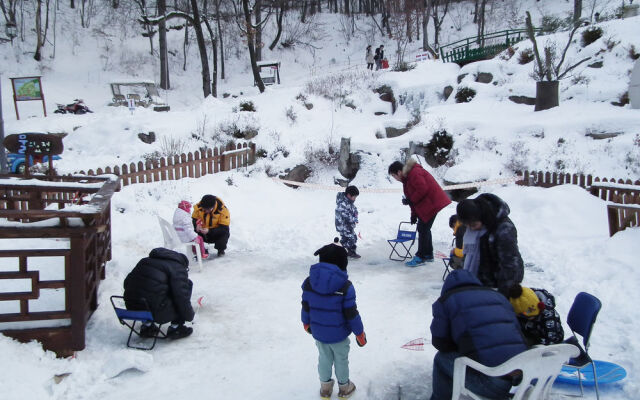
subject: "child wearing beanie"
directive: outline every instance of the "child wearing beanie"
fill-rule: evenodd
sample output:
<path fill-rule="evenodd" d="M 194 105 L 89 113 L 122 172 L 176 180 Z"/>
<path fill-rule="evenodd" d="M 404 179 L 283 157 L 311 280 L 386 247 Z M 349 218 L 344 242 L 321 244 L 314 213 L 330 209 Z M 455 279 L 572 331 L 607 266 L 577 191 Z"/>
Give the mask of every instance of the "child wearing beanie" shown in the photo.
<path fill-rule="evenodd" d="M 555 301 L 554 296 L 544 289 L 529 288 L 518 285 L 510 290 L 509 296 L 509 300 L 515 311 L 523 333 L 527 341 L 530 346 L 539 344 L 546 345 L 560 343 L 564 340 L 564 333 L 559 315 L 555 308 Z"/>

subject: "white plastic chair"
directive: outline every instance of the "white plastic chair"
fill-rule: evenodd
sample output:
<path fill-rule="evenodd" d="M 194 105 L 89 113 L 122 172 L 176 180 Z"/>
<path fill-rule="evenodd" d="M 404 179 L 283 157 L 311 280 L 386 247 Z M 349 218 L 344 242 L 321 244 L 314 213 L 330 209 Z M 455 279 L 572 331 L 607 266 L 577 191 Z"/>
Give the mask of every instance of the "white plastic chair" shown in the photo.
<path fill-rule="evenodd" d="M 512 400 L 541 400 L 546 399 L 552 386 L 564 363 L 580 354 L 579 350 L 576 346 L 564 343 L 546 346 L 538 346 L 521 353 L 515 356 L 496 367 L 487 367 L 467 357 L 460 357 L 455 360 L 454 365 L 453 393 L 452 400 L 460 400 L 466 398 L 485 400 L 485 398 L 474 393 L 465 387 L 466 367 L 469 367 L 489 376 L 497 377 L 506 375 L 518 369 L 522 372 L 522 380 L 513 396 Z"/>
<path fill-rule="evenodd" d="M 192 256 L 192 246 L 196 246 L 195 253 L 199 267 L 199 271 L 202 271 L 203 265 L 201 255 L 196 243 L 189 242 L 187 243 L 183 242 L 179 239 L 175 230 L 171 224 L 160 216 L 157 217 L 163 234 L 164 242 L 164 247 L 169 249 L 176 250 L 178 249 L 185 254 L 191 264 Z"/>

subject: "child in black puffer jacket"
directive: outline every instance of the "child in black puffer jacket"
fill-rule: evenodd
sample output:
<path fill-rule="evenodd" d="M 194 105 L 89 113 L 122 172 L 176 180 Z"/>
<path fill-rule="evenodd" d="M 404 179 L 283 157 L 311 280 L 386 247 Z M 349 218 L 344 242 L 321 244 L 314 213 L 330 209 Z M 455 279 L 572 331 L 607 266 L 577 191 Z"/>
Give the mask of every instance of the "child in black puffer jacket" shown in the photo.
<path fill-rule="evenodd" d="M 518 285 L 513 288 L 509 294 L 509 300 L 515 311 L 523 333 L 527 341 L 530 346 L 539 344 L 546 345 L 561 343 L 564 338 L 564 333 L 559 315 L 555 308 L 555 301 L 554 296 L 544 289 L 529 288 Z"/>

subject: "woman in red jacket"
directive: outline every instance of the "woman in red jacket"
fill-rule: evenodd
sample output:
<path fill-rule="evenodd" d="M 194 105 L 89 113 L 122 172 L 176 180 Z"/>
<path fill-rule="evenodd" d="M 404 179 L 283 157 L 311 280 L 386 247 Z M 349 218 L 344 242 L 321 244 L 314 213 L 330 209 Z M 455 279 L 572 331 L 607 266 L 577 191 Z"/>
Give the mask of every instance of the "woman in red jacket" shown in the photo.
<path fill-rule="evenodd" d="M 422 168 L 415 159 L 410 158 L 404 166 L 399 160 L 389 166 L 388 173 L 398 181 L 402 182 L 405 196 L 402 203 L 411 207 L 411 224 L 417 223 L 418 241 L 418 249 L 413 259 L 405 263 L 411 268 L 434 260 L 431 229 L 437 213 L 452 202 L 429 172 Z"/>

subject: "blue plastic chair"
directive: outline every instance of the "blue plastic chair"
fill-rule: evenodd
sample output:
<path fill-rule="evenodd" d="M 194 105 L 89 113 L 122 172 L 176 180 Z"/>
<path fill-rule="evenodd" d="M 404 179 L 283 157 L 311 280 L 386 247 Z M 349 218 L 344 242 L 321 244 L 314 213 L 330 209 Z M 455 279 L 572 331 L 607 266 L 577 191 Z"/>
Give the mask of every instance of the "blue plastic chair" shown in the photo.
<path fill-rule="evenodd" d="M 573 336 L 564 342 L 576 345 L 580 350 L 580 355 L 576 358 L 570 359 L 566 366 L 577 369 L 581 395 L 584 396 L 581 370 L 591 364 L 597 399 L 599 400 L 599 395 L 598 380 L 594 361 L 588 354 L 589 341 L 596 318 L 602 306 L 600 300 L 591 294 L 584 292 L 579 292 L 575 298 L 567 317 L 567 323 L 572 332 Z M 576 334 L 582 336 L 582 346 L 580 344 Z"/>
<path fill-rule="evenodd" d="M 150 346 L 141 346 L 131 345 L 131 339 L 134 332 L 137 336 L 141 337 L 140 329 L 145 322 L 153 322 L 154 321 L 152 313 L 149 311 L 127 310 L 123 297 L 114 295 L 109 298 L 120 323 L 130 329 L 126 347 L 144 350 L 152 350 L 154 347 L 158 338 L 162 339 L 166 338 L 166 334 L 162 332 L 160 324 L 156 333 L 152 338 L 153 340 Z M 139 328 L 136 328 L 136 323 L 140 322 Z M 117 300 L 118 305 L 115 304 Z M 147 304 L 147 309 L 149 308 Z"/>
<path fill-rule="evenodd" d="M 403 223 L 411 226 L 411 223 L 404 221 L 405 222 L 400 222 L 396 238 L 388 240 L 388 242 L 392 248 L 389 257 L 390 260 L 399 261 L 404 261 L 408 258 L 412 257 L 410 250 L 413 245 L 415 241 L 416 235 L 416 230 L 402 230 Z M 405 254 L 401 254 L 397 249 L 398 244 L 401 244 L 404 251 L 401 249 L 399 250 Z M 407 247 L 406 242 L 410 242 Z M 394 258 L 394 253 L 397 257 L 399 258 Z"/>

